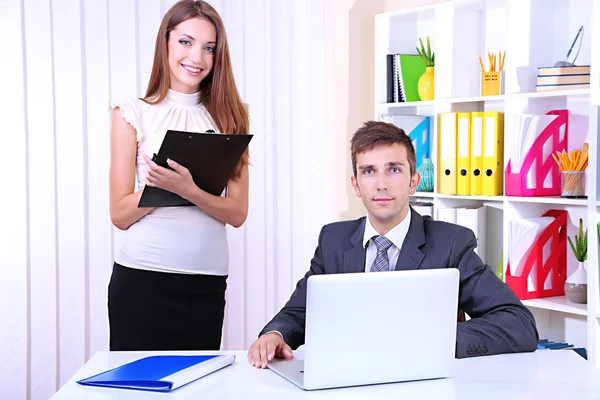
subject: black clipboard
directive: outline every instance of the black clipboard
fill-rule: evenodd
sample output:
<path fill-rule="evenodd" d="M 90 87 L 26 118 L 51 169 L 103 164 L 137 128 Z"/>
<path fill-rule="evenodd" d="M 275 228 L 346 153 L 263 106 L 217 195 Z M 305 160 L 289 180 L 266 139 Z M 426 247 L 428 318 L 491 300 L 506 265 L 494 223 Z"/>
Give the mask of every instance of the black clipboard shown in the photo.
<path fill-rule="evenodd" d="M 228 134 L 200 133 L 172 130 L 168 130 L 162 143 L 158 153 L 153 156 L 153 161 L 163 167 L 171 169 L 166 162 L 168 158 L 173 160 L 189 170 L 196 185 L 203 190 L 216 196 L 220 197 L 253 136 L 249 134 Z M 139 208 L 148 207 L 192 206 L 191 202 L 170 191 L 150 186 L 145 186 L 138 205 Z"/>

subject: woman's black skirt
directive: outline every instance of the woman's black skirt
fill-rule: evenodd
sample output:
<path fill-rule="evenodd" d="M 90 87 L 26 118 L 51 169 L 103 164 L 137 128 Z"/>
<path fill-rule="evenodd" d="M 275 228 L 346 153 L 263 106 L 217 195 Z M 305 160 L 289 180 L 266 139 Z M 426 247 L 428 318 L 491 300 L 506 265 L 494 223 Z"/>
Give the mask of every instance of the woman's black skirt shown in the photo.
<path fill-rule="evenodd" d="M 115 262 L 108 289 L 108 307 L 110 334 L 110 351 L 162 350 L 220 350 L 225 306 L 226 276 L 197 275 L 149 271 L 125 267 Z"/>

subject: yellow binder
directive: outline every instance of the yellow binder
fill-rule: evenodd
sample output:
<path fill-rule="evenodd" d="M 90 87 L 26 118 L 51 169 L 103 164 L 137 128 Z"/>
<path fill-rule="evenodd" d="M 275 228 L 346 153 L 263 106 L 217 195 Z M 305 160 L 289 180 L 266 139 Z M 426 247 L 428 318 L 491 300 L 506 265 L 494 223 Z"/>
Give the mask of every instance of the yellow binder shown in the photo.
<path fill-rule="evenodd" d="M 471 122 L 470 159 L 470 195 L 483 195 L 483 190 L 482 172 L 483 166 L 483 134 L 484 112 L 473 112 L 471 115 Z"/>
<path fill-rule="evenodd" d="M 456 193 L 459 195 L 470 195 L 470 141 L 471 119 L 471 113 L 467 112 L 461 112 L 457 114 L 457 189 Z"/>
<path fill-rule="evenodd" d="M 503 191 L 503 169 L 504 165 L 503 158 L 504 128 L 504 114 L 500 112 L 484 112 L 483 168 L 482 171 L 483 191 L 483 195 L 490 196 L 502 195 Z"/>
<path fill-rule="evenodd" d="M 457 114 L 453 112 L 444 112 L 440 114 L 439 120 L 438 139 L 438 193 L 445 194 L 456 194 L 457 188 L 457 154 L 456 150 L 457 144 Z"/>

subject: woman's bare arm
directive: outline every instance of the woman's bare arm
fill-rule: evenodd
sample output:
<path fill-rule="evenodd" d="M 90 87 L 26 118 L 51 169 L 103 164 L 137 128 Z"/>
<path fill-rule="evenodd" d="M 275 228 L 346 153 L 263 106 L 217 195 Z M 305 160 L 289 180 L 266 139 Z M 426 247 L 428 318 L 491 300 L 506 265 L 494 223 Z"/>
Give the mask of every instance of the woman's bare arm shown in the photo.
<path fill-rule="evenodd" d="M 153 208 L 139 208 L 137 207 L 142 191 L 134 193 L 135 185 L 136 161 L 137 148 L 136 131 L 130 124 L 123 119 L 118 108 L 114 108 L 112 117 L 111 138 L 110 182 L 110 214 L 111 220 L 115 227 L 121 230 L 125 230 L 144 216 L 153 210 Z"/>

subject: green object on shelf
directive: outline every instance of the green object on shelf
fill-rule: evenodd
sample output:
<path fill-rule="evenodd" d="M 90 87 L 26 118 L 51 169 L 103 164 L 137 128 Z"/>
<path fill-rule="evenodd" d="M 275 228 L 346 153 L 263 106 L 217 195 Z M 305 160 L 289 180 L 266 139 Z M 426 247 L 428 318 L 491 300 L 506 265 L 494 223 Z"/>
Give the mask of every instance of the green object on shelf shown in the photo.
<path fill-rule="evenodd" d="M 418 88 L 418 82 L 420 78 L 426 71 L 426 67 L 423 61 L 419 55 L 411 54 L 398 54 L 398 76 L 400 85 L 400 89 L 403 93 L 405 102 L 418 101 L 422 100 L 419 95 Z"/>
<path fill-rule="evenodd" d="M 585 236 L 583 230 L 583 222 L 581 218 L 579 220 L 579 235 L 575 235 L 575 246 L 570 236 L 567 237 L 570 246 L 572 251 L 576 258 L 579 262 L 583 262 L 587 260 L 587 228 L 585 231 Z"/>
<path fill-rule="evenodd" d="M 434 171 L 434 167 L 432 163 L 431 159 L 425 156 L 422 163 L 417 170 L 421 177 L 420 182 L 417 188 L 417 192 L 433 192 L 434 186 L 433 177 Z"/>
<path fill-rule="evenodd" d="M 504 277 L 503 260 L 503 252 L 501 255 L 500 261 L 496 269 L 496 276 L 502 281 L 504 281 Z"/>
<path fill-rule="evenodd" d="M 416 49 L 419 55 L 422 59 L 426 67 L 435 67 L 435 53 L 431 51 L 431 45 L 429 36 L 426 38 L 427 46 L 426 48 L 423 43 L 422 38 L 419 38 L 420 49 L 418 46 Z"/>

